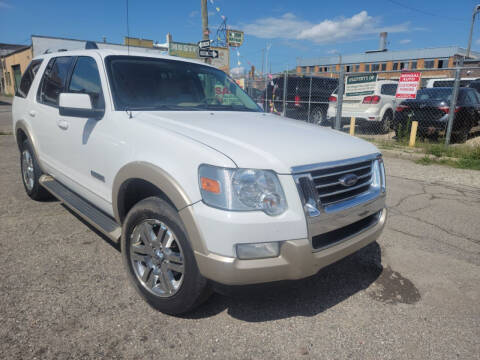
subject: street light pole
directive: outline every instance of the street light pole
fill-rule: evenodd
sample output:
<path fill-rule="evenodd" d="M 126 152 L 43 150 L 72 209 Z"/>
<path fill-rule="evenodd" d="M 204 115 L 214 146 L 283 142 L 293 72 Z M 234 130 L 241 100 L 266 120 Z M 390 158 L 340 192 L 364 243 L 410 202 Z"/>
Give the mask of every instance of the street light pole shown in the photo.
<path fill-rule="evenodd" d="M 477 13 L 479 13 L 480 11 L 480 5 L 476 5 L 473 11 L 472 16 L 471 26 L 470 31 L 468 45 L 466 52 L 465 58 L 467 58 L 470 56 L 470 52 L 472 39 L 474 24 Z"/>

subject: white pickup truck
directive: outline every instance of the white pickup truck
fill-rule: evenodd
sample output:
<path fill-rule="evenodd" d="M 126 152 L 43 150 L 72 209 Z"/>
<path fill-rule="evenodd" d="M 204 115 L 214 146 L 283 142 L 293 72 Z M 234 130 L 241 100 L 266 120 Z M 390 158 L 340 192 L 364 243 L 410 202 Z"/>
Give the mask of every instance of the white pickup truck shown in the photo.
<path fill-rule="evenodd" d="M 13 128 L 20 153 L 22 177 L 26 193 L 36 201 L 53 195 L 114 241 L 120 242 L 125 266 L 134 287 L 149 304 L 165 313 L 177 314 L 189 311 L 206 298 L 213 284 L 240 285 L 303 278 L 375 241 L 380 234 L 386 220 L 384 167 L 380 153 L 372 144 L 336 131 L 264 113 L 253 100 L 224 73 L 204 63 L 166 56 L 92 49 L 37 55 L 25 72 L 13 102 Z"/>

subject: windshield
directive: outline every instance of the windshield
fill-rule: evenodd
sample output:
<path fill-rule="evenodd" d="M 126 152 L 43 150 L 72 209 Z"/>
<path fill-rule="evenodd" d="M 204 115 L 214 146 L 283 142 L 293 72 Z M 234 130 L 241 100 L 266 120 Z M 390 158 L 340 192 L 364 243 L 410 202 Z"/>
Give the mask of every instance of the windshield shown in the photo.
<path fill-rule="evenodd" d="M 116 110 L 176 110 L 181 111 L 190 110 L 243 111 L 260 111 L 258 106 L 233 80 L 220 70 L 204 65 L 167 59 L 127 56 L 108 56 L 106 60 L 107 70 L 112 90 L 113 98 Z"/>
<path fill-rule="evenodd" d="M 428 100 L 445 101 L 449 101 L 451 97 L 452 93 L 452 88 L 429 88 L 427 89 L 423 89 L 418 91 L 417 94 L 417 100 Z"/>

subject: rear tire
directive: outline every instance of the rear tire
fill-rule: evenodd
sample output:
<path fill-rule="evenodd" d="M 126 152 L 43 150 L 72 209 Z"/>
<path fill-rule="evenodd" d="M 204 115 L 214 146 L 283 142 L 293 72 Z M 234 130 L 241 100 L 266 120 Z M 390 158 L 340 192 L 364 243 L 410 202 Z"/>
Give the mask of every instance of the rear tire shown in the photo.
<path fill-rule="evenodd" d="M 208 298 L 210 291 L 207 281 L 199 272 L 194 255 L 185 230 L 177 211 L 165 201 L 157 197 L 149 197 L 137 203 L 129 212 L 124 222 L 121 243 L 123 262 L 135 290 L 154 308 L 164 313 L 178 315 L 190 311 Z"/>
<path fill-rule="evenodd" d="M 327 126 L 330 124 L 328 124 L 325 112 L 318 108 L 316 108 L 312 110 L 310 114 L 310 122 L 317 125 L 323 126 Z"/>
<path fill-rule="evenodd" d="M 469 134 L 470 132 L 470 128 L 468 127 L 466 127 L 462 129 L 455 133 L 452 133 L 452 138 L 453 142 L 458 143 L 465 143 L 468 139 Z"/>
<path fill-rule="evenodd" d="M 20 157 L 20 161 L 22 180 L 25 190 L 28 196 L 32 199 L 38 201 L 47 200 L 52 198 L 52 195 L 44 188 L 40 184 L 39 180 L 42 172 L 35 156 L 35 154 L 29 140 L 25 140 L 22 144 L 21 148 Z"/>
<path fill-rule="evenodd" d="M 386 111 L 384 115 L 383 116 L 381 123 L 381 127 L 382 133 L 386 134 L 387 133 L 390 131 L 393 119 L 392 113 L 390 111 Z"/>

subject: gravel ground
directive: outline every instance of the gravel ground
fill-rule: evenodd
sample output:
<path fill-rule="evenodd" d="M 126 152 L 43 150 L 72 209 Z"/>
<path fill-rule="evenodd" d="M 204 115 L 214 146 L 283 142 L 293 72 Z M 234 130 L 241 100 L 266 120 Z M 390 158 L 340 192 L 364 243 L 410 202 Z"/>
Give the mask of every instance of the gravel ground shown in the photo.
<path fill-rule="evenodd" d="M 385 230 L 378 242 L 304 280 L 267 286 L 229 289 L 229 295 L 216 294 L 194 313 L 178 318 L 156 312 L 140 299 L 127 281 L 118 248 L 55 201 L 41 203 L 32 201 L 27 197 L 21 184 L 17 150 L 12 136 L 0 136 L 0 273 L 0 353 L 5 359 L 28 358 L 159 358 L 278 359 L 282 358 L 329 359 L 357 358 L 380 359 L 480 359 L 480 190 L 479 173 L 436 166 L 423 167 L 407 160 L 387 158 L 389 219 Z"/>

